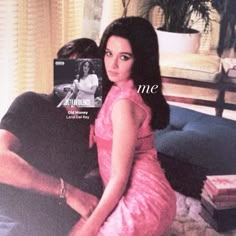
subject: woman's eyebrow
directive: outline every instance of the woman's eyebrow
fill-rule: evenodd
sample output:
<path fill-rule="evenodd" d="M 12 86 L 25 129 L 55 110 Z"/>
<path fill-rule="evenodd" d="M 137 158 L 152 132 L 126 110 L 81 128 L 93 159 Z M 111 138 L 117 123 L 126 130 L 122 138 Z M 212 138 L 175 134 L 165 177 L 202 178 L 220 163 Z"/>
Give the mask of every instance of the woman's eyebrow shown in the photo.
<path fill-rule="evenodd" d="M 119 54 L 126 54 L 130 56 L 133 56 L 133 53 L 129 52 L 122 52 Z"/>
<path fill-rule="evenodd" d="M 125 52 L 120 51 L 122 52 L 119 52 L 119 54 L 126 54 L 132 56 L 133 56 L 133 53 L 132 52 L 128 52 L 124 51 Z M 105 52 L 106 51 L 113 52 L 108 48 L 106 48 Z"/>

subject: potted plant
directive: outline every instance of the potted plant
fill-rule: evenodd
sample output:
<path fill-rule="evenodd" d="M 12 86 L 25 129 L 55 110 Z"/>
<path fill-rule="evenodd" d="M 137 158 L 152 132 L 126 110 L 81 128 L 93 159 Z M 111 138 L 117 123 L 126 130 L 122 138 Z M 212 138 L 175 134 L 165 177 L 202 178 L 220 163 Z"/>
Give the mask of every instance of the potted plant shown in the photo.
<path fill-rule="evenodd" d="M 162 15 L 161 16 L 163 20 L 163 25 L 157 29 L 158 38 L 161 51 L 179 51 L 183 45 L 188 47 L 183 51 L 192 52 L 197 52 L 200 45 L 200 39 L 201 35 L 199 31 L 196 30 L 192 27 L 195 22 L 201 20 L 203 27 L 203 32 L 209 32 L 211 20 L 210 15 L 212 8 L 212 0 L 147 0 L 142 3 L 141 9 L 141 15 L 146 18 L 150 20 L 151 12 L 157 6 L 161 9 L 157 12 Z M 187 37 L 187 42 L 183 43 L 178 40 Z M 191 41 L 193 38 L 193 46 L 188 46 L 188 41 Z M 170 40 L 172 36 L 177 36 L 177 39 L 174 39 L 174 43 Z M 164 36 L 164 39 L 162 39 L 164 33 L 169 31 L 168 36 Z M 167 49 L 161 48 L 166 44 Z M 169 48 L 172 46 L 176 47 L 173 49 Z"/>
<path fill-rule="evenodd" d="M 128 7 L 131 0 L 122 0 L 123 11 L 122 16 L 122 17 L 126 17 L 127 15 Z"/>

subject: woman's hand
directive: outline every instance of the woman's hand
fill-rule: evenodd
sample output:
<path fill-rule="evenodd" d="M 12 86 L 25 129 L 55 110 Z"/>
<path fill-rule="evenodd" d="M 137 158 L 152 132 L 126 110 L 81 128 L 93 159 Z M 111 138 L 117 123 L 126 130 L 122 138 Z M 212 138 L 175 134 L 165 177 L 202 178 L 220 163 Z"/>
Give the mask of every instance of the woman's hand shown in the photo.
<path fill-rule="evenodd" d="M 67 186 L 66 199 L 66 203 L 73 209 L 80 214 L 83 218 L 87 219 L 91 214 L 97 205 L 99 200 L 98 199 L 97 197 L 93 195 L 82 191 L 68 184 Z"/>

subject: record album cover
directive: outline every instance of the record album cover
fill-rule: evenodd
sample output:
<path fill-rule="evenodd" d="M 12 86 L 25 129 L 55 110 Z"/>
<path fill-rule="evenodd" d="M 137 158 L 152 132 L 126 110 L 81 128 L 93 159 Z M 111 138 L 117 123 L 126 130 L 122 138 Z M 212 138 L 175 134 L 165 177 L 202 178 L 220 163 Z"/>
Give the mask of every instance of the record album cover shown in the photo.
<path fill-rule="evenodd" d="M 86 59 L 54 59 L 54 90 L 60 99 L 60 103 L 56 106 L 59 107 L 63 106 L 65 107 L 90 108 L 94 108 L 102 106 L 102 73 L 101 69 L 102 63 L 101 59 L 88 58 Z"/>

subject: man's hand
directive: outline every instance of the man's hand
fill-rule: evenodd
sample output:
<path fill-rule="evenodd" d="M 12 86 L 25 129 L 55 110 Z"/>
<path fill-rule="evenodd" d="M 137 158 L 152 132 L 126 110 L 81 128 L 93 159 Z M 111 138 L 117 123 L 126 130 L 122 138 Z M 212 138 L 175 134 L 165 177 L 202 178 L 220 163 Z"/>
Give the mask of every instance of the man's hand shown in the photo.
<path fill-rule="evenodd" d="M 82 191 L 68 184 L 67 183 L 66 190 L 67 188 L 66 197 L 66 201 L 69 206 L 77 212 L 85 219 L 87 219 L 91 214 L 97 205 L 99 200 L 98 199 L 97 197 L 93 195 Z"/>

